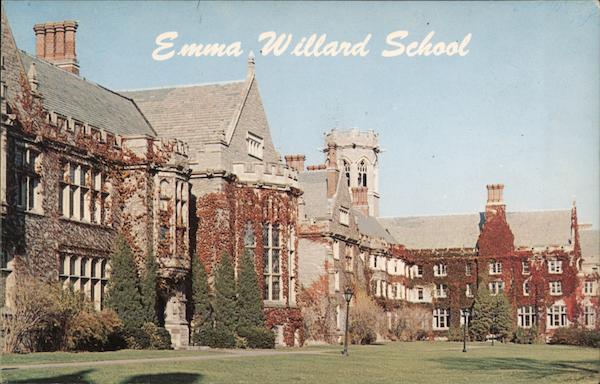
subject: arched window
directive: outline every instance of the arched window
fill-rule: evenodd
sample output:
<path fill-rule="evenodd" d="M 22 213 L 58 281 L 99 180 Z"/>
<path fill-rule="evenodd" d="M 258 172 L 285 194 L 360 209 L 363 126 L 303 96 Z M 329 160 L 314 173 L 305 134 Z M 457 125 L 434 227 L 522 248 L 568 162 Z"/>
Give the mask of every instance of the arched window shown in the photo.
<path fill-rule="evenodd" d="M 350 164 L 347 160 L 343 160 L 343 164 L 345 176 L 346 176 L 347 180 L 348 187 L 350 187 Z"/>
<path fill-rule="evenodd" d="M 159 198 L 160 196 L 160 209 L 164 211 L 166 211 L 168 207 L 168 203 L 170 199 L 169 183 L 168 181 L 163 179 L 160 183 Z"/>
<path fill-rule="evenodd" d="M 367 166 L 365 160 L 361 160 L 361 161 L 358 166 L 358 186 L 361 187 L 367 187 Z"/>

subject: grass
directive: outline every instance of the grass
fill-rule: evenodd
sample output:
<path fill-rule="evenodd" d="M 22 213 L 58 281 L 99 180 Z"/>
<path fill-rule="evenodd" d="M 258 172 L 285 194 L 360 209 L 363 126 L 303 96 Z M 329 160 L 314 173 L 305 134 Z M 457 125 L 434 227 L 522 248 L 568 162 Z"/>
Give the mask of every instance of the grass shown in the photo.
<path fill-rule="evenodd" d="M 27 354 L 5 354 L 1 355 L 0 360 L 3 366 L 24 365 L 51 363 L 76 362 L 104 361 L 109 360 L 136 359 L 159 357 L 169 357 L 194 356 L 212 353 L 207 351 L 183 351 L 135 350 L 119 350 L 121 351 L 101 352 L 79 352 L 75 353 L 65 352 L 46 352 Z"/>
<path fill-rule="evenodd" d="M 442 342 L 417 342 L 413 343 L 394 343 L 372 346 L 351 346 L 349 358 L 341 356 L 338 347 L 301 349 L 313 353 L 294 354 L 292 350 L 274 355 L 232 357 L 216 352 L 168 351 L 127 351 L 98 354 L 37 354 L 26 356 L 3 356 L 3 365 L 9 365 L 4 359 L 12 359 L 10 365 L 46 362 L 73 361 L 76 356 L 86 356 L 80 361 L 150 358 L 156 357 L 211 356 L 210 360 L 175 360 L 167 362 L 133 362 L 126 365 L 95 365 L 64 368 L 40 368 L 7 370 L 2 372 L 5 382 L 18 384 L 53 383 L 172 383 L 176 384 L 207 383 L 286 383 L 315 382 L 320 384 L 333 383 L 450 383 L 464 382 L 473 383 L 598 383 L 598 375 L 600 351 L 596 349 L 564 346 L 497 344 L 493 347 L 488 344 L 471 344 L 468 353 L 461 353 L 462 344 Z"/>

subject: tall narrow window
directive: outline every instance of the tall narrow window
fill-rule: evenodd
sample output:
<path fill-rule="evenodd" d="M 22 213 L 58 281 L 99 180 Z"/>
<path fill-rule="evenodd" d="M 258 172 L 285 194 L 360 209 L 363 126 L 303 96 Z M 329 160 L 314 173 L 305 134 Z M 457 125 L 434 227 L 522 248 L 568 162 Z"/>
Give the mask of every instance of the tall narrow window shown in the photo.
<path fill-rule="evenodd" d="M 365 160 L 362 160 L 358 165 L 358 186 L 361 187 L 367 187 L 367 166 Z"/>
<path fill-rule="evenodd" d="M 349 209 L 344 207 L 340 207 L 339 210 L 339 215 L 340 224 L 347 226 L 349 225 Z"/>
<path fill-rule="evenodd" d="M 346 245 L 345 250 L 345 255 L 346 271 L 350 272 L 353 271 L 353 249 L 350 245 Z"/>
<path fill-rule="evenodd" d="M 40 176 L 36 171 L 36 162 L 38 161 L 39 153 L 31 148 L 18 145 L 15 148 L 15 156 L 14 160 L 17 192 L 17 207 L 27 211 L 37 211 L 41 210 L 40 183 Z"/>
<path fill-rule="evenodd" d="M 107 225 L 108 216 L 109 216 L 107 203 L 109 196 L 109 185 L 104 175 L 101 171 L 85 165 L 66 162 L 63 169 L 63 175 L 60 181 L 59 194 L 59 206 L 62 216 L 70 219 Z"/>
<path fill-rule="evenodd" d="M 265 285 L 264 283 L 263 299 L 265 300 L 276 301 L 281 300 L 281 281 L 280 254 L 281 250 L 280 243 L 280 232 L 279 225 L 275 224 L 265 224 L 263 228 L 263 252 L 264 272 L 263 270 Z"/>
<path fill-rule="evenodd" d="M 289 296 L 289 301 L 292 305 L 296 303 L 296 271 L 295 262 L 296 248 L 295 244 L 296 240 L 294 227 L 290 229 L 290 234 L 288 238 L 288 244 L 287 248 L 288 252 L 288 260 Z"/>
<path fill-rule="evenodd" d="M 417 300 L 419 301 L 423 301 L 424 299 L 424 291 L 422 287 L 417 287 Z"/>
<path fill-rule="evenodd" d="M 347 180 L 347 184 L 349 188 L 351 183 L 350 172 L 350 164 L 347 160 L 343 160 L 343 164 L 344 172 Z"/>
<path fill-rule="evenodd" d="M 260 159 L 264 158 L 263 157 L 263 152 L 264 142 L 262 138 L 249 132 L 248 131 L 246 139 L 248 154 L 253 157 Z"/>
<path fill-rule="evenodd" d="M 593 328 L 594 327 L 596 322 L 595 315 L 594 307 L 591 305 L 586 305 L 585 307 L 584 305 L 583 317 L 584 321 L 583 322 L 584 326 L 585 326 L 589 328 Z"/>
<path fill-rule="evenodd" d="M 583 289 L 584 295 L 589 296 L 594 295 L 594 281 L 585 281 L 584 284 L 584 291 Z"/>
<path fill-rule="evenodd" d="M 466 297 L 470 297 L 469 298 L 473 297 L 473 293 L 472 284 L 466 284 L 466 288 L 465 293 Z"/>
<path fill-rule="evenodd" d="M 104 288 L 108 280 L 107 266 L 106 259 L 97 257 L 84 257 L 73 254 L 61 254 L 60 258 L 59 277 L 64 287 L 72 286 L 70 287 L 81 292 L 89 299 L 97 310 L 102 309 L 105 291 Z"/>

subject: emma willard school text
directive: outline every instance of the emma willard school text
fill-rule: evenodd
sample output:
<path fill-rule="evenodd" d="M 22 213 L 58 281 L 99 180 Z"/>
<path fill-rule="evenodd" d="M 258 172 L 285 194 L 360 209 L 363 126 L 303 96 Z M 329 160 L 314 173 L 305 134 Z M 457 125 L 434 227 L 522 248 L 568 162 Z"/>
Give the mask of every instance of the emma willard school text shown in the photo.
<path fill-rule="evenodd" d="M 262 44 L 260 51 L 261 55 L 266 56 L 271 55 L 276 56 L 289 55 L 301 57 L 333 57 L 337 56 L 354 57 L 364 57 L 370 54 L 369 44 L 372 39 L 372 34 L 368 34 L 360 41 L 347 41 L 327 40 L 327 33 L 296 37 L 292 34 L 269 31 L 261 33 L 258 37 L 258 42 Z M 424 38 L 415 40 L 410 38 L 410 33 L 405 30 L 398 30 L 388 34 L 385 39 L 386 47 L 380 53 L 381 57 L 391 58 L 401 56 L 411 57 L 426 56 L 454 56 L 465 57 L 469 52 L 468 46 L 472 38 L 472 33 L 466 34 L 462 39 L 449 42 L 436 39 L 435 31 L 430 31 Z M 155 40 L 156 47 L 152 53 L 152 58 L 157 61 L 168 60 L 176 56 L 190 57 L 213 56 L 219 57 L 228 56 L 238 57 L 244 53 L 241 41 L 237 41 L 230 43 L 188 43 L 178 44 L 179 33 L 175 31 L 160 33 Z"/>

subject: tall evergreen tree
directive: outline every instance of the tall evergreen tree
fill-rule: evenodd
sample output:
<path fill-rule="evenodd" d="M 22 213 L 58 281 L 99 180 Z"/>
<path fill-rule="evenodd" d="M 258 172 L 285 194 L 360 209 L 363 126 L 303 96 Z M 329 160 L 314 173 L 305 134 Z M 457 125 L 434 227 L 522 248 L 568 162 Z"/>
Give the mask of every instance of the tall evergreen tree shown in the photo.
<path fill-rule="evenodd" d="M 215 274 L 215 294 L 213 307 L 214 309 L 215 320 L 218 326 L 222 325 L 232 332 L 235 331 L 238 319 L 237 308 L 236 288 L 234 270 L 230 256 L 224 253 L 219 264 L 216 269 Z"/>
<path fill-rule="evenodd" d="M 152 249 L 150 248 L 147 253 L 144 272 L 140 284 L 141 288 L 142 300 L 144 315 L 143 322 L 150 322 L 158 325 L 158 321 L 156 309 L 157 299 L 157 265 L 154 254 Z"/>
<path fill-rule="evenodd" d="M 238 314 L 239 316 L 238 327 L 264 326 L 264 320 L 263 305 L 260 293 L 253 255 L 250 251 L 246 251 L 242 257 L 241 268 L 238 283 Z"/>
<path fill-rule="evenodd" d="M 477 292 L 473 307 L 473 318 L 469 325 L 469 330 L 477 340 L 485 340 L 485 337 L 489 334 L 493 319 L 492 318 L 492 297 L 486 287 L 482 285 Z"/>
<path fill-rule="evenodd" d="M 474 317 L 470 325 L 470 331 L 478 340 L 484 340 L 487 335 L 491 333 L 494 337 L 504 339 L 512 334 L 514 326 L 512 312 L 512 308 L 505 294 L 501 292 L 493 297 L 487 289 L 482 286 L 477 293 L 473 307 Z"/>
<path fill-rule="evenodd" d="M 505 294 L 499 294 L 496 296 L 492 297 L 492 323 L 489 331 L 498 338 L 503 339 L 511 336 L 514 330 L 514 324 L 512 307 L 509 302 Z"/>
<path fill-rule="evenodd" d="M 196 255 L 192 255 L 192 279 L 191 277 L 192 286 L 193 316 L 197 326 L 205 325 L 210 321 L 211 313 L 211 308 L 206 271 Z"/>
<path fill-rule="evenodd" d="M 114 252 L 110 260 L 111 274 L 107 287 L 106 306 L 114 310 L 119 316 L 123 322 L 124 328 L 137 328 L 141 327 L 144 317 L 144 312 L 142 306 L 142 299 L 139 287 L 137 271 L 132 251 L 126 240 L 122 236 L 118 236 L 115 243 Z"/>

